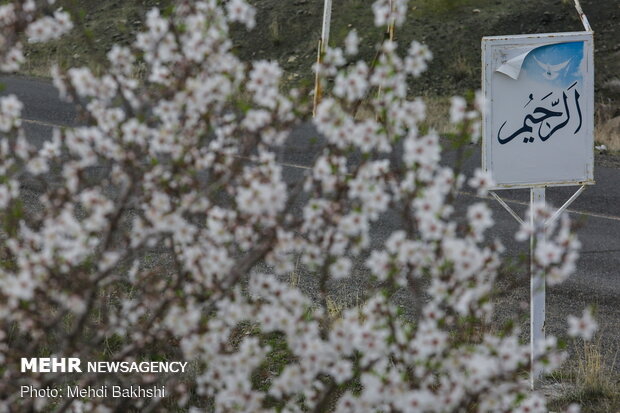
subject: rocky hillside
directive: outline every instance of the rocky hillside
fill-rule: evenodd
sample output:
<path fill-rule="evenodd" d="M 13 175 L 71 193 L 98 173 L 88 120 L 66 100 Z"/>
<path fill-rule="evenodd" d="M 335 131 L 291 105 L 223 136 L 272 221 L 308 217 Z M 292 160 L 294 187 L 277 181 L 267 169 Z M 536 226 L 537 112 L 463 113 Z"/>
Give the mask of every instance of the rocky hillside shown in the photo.
<path fill-rule="evenodd" d="M 413 38 L 427 43 L 435 55 L 427 73 L 410 86 L 411 94 L 433 96 L 449 96 L 480 87 L 480 45 L 482 36 L 572 31 L 582 31 L 583 27 L 571 0 L 410 0 L 409 18 L 405 26 L 397 29 L 396 38 L 403 50 Z M 323 0 L 249 0 L 257 9 L 257 27 L 249 33 L 239 26 L 232 27 L 237 53 L 246 60 L 261 59 L 277 59 L 286 70 L 286 81 L 291 85 L 312 85 L 314 80 L 310 69 L 315 61 L 323 10 Z M 84 11 L 80 20 L 91 36 L 73 34 L 51 45 L 31 47 L 28 52 L 30 62 L 26 69 L 29 74 L 46 76 L 51 61 L 58 60 L 65 66 L 94 63 L 116 42 L 129 43 L 141 25 L 145 13 L 150 7 L 157 6 L 165 8 L 173 4 L 175 0 L 59 0 L 59 4 L 68 6 L 78 4 Z M 620 150 L 620 24 L 620 0 L 580 0 L 595 32 L 595 55 L 597 116 L 604 142 L 610 142 L 615 149 Z M 362 38 L 361 57 L 370 61 L 375 53 L 375 47 L 384 34 L 374 27 L 370 8 L 371 0 L 334 0 L 330 45 L 340 44 L 350 29 L 356 29 Z"/>
<path fill-rule="evenodd" d="M 466 90 L 480 87 L 480 40 L 484 36 L 572 31 L 582 31 L 583 27 L 571 1 L 563 0 L 411 0 L 410 5 L 410 17 L 405 27 L 399 28 L 396 34 L 401 47 L 406 47 L 412 39 L 423 41 L 431 47 L 435 57 L 427 74 L 412 87 L 415 93 L 438 95 L 461 93 Z M 247 59 L 276 58 L 288 69 L 291 80 L 306 79 L 315 57 L 322 16 L 322 0 L 252 0 L 258 11 L 259 24 L 250 35 L 237 31 L 239 54 Z M 595 32 L 596 49 L 597 89 L 605 98 L 618 98 L 620 90 L 620 50 L 620 0 L 582 0 L 582 5 Z M 339 44 L 350 29 L 355 28 L 363 39 L 362 56 L 372 60 L 375 45 L 382 37 L 382 33 L 374 28 L 368 0 L 343 0 L 334 2 L 331 43 Z"/>

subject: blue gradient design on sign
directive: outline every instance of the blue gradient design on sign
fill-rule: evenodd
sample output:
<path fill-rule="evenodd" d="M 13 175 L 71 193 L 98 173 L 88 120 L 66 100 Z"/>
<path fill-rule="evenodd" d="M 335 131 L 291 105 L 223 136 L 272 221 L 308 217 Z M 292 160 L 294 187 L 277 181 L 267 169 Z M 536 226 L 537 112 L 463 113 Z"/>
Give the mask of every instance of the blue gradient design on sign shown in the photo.
<path fill-rule="evenodd" d="M 560 88 L 564 88 L 568 87 L 576 81 L 581 81 L 583 78 L 582 68 L 583 64 L 585 44 L 581 42 L 575 42 L 563 43 L 544 46 L 534 49 L 526 58 L 522 67 L 523 75 L 528 79 L 547 84 Z M 569 62 L 564 67 L 560 68 L 565 62 Z"/>

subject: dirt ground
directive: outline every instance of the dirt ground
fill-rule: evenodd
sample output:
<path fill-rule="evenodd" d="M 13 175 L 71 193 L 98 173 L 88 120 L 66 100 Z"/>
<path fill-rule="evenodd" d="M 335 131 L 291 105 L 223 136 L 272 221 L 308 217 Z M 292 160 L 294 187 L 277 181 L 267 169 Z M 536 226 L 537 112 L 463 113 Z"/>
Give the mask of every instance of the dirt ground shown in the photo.
<path fill-rule="evenodd" d="M 396 37 L 403 50 L 414 39 L 427 43 L 435 55 L 427 73 L 410 86 L 412 93 L 423 95 L 451 95 L 480 87 L 480 43 L 483 36 L 572 31 L 582 31 L 583 27 L 572 2 L 565 0 L 419 0 L 410 2 L 409 18 L 405 26 L 397 29 Z M 234 36 L 239 40 L 238 52 L 246 59 L 278 59 L 289 74 L 289 79 L 299 82 L 311 78 L 310 68 L 315 59 L 322 18 L 322 0 L 252 0 L 258 11 L 257 21 L 261 22 L 250 34 L 237 30 Z M 595 56 L 597 99 L 604 100 L 620 98 L 620 87 L 613 85 L 620 75 L 620 27 L 617 23 L 620 16 L 620 0 L 583 0 L 582 5 L 595 32 Z M 370 61 L 375 53 L 375 46 L 384 34 L 374 27 L 368 0 L 341 0 L 334 2 L 330 41 L 331 46 L 341 44 L 349 29 L 356 29 L 362 38 L 361 57 Z"/>
<path fill-rule="evenodd" d="M 582 31 L 583 27 L 571 0 L 415 0 L 411 0 L 407 23 L 396 30 L 396 39 L 403 50 L 414 39 L 427 43 L 435 55 L 427 73 L 410 85 L 411 93 L 416 95 L 449 96 L 480 87 L 480 43 L 483 36 L 569 31 Z M 315 60 L 323 10 L 323 0 L 249 0 L 257 9 L 257 25 L 250 33 L 238 26 L 232 27 L 237 53 L 246 60 L 263 59 L 277 59 L 287 71 L 287 81 L 293 84 L 312 84 L 311 66 Z M 65 65 L 90 64 L 95 56 L 102 56 L 116 42 L 128 44 L 133 38 L 147 10 L 154 6 L 167 7 L 175 0 L 59 0 L 58 4 L 69 8 L 77 6 L 84 11 L 82 20 L 92 37 L 88 42 L 73 33 L 61 41 L 50 45 L 28 47 L 30 71 L 45 74 L 48 64 L 57 57 Z M 595 32 L 595 56 L 597 100 L 603 102 L 620 102 L 620 20 L 620 0 L 581 0 L 582 5 Z M 361 37 L 361 58 L 370 61 L 375 53 L 375 47 L 384 34 L 374 26 L 369 0 L 336 0 L 333 5 L 330 45 L 340 45 L 349 30 L 356 29 Z M 620 109 L 611 115 L 620 116 Z"/>
<path fill-rule="evenodd" d="M 429 44 L 434 56 L 428 71 L 410 84 L 409 93 L 418 96 L 444 98 L 480 88 L 481 70 L 481 38 L 485 36 L 555 32 L 582 31 L 583 27 L 571 0 L 410 0 L 407 23 L 396 30 L 396 39 L 403 53 L 413 39 Z M 245 60 L 277 59 L 284 69 L 287 86 L 305 86 L 310 90 L 315 80 L 311 69 L 316 57 L 323 11 L 323 0 L 249 0 L 257 9 L 257 25 L 250 33 L 239 25 L 233 25 L 233 37 L 236 52 Z M 129 44 L 141 28 L 145 12 L 156 5 L 165 10 L 175 0 L 59 0 L 58 4 L 70 10 L 76 7 L 83 10 L 79 22 L 90 35 L 85 36 L 77 31 L 56 42 L 28 47 L 26 71 L 29 75 L 48 76 L 51 62 L 58 61 L 63 66 L 89 65 L 99 70 L 107 52 L 114 43 Z M 582 5 L 595 33 L 596 103 L 596 141 L 620 154 L 620 24 L 620 0 L 581 0 Z M 360 58 L 371 61 L 384 34 L 374 26 L 370 0 L 336 0 L 333 4 L 330 45 L 340 45 L 350 29 L 356 29 L 361 38 Z"/>

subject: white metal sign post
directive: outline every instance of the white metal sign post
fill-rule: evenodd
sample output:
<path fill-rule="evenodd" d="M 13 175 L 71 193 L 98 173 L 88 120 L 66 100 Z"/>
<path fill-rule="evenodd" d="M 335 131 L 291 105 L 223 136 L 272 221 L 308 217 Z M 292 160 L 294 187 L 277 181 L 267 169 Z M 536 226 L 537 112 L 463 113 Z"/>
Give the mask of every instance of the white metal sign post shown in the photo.
<path fill-rule="evenodd" d="M 332 0 L 324 0 L 324 7 L 323 14 L 321 38 L 319 39 L 317 51 L 317 65 L 319 68 L 323 60 L 323 56 L 328 45 L 329 41 L 332 9 Z M 316 71 L 313 107 L 313 116 L 315 116 L 317 107 L 321 100 L 322 99 L 323 89 L 322 81 L 318 70 Z M 395 36 L 395 18 L 393 16 L 388 25 L 387 34 L 390 41 L 393 41 Z M 394 11 L 393 0 L 389 0 L 389 4 L 392 15 Z M 381 88 L 379 88 L 379 96 L 381 93 Z"/>
<path fill-rule="evenodd" d="M 546 284 L 544 274 L 536 273 L 534 258 L 535 245 L 545 239 L 535 239 L 532 235 L 530 238 L 530 298 L 531 302 L 530 307 L 530 359 L 531 363 L 530 384 L 534 390 L 535 382 L 542 377 L 543 373 L 540 363 L 536 362 L 540 354 L 541 350 L 540 346 L 545 340 L 546 300 Z M 545 204 L 545 188 L 530 188 L 530 207 L 535 204 Z M 532 214 L 530 219 L 530 223 L 534 228 L 534 215 Z"/>
<path fill-rule="evenodd" d="M 332 0 L 324 0 L 324 7 L 322 27 L 322 36 L 321 36 L 323 51 L 327 46 L 329 41 L 330 29 L 331 20 L 332 6 Z"/>
<path fill-rule="evenodd" d="M 530 188 L 530 205 L 545 203 L 545 188 L 549 186 L 579 185 L 579 189 L 545 224 L 546 228 L 577 198 L 587 185 L 593 184 L 593 88 L 593 36 L 591 31 L 583 32 L 487 37 L 482 39 L 483 91 L 488 104 L 483 121 L 482 167 L 490 173 L 496 183 L 495 189 Z M 531 388 L 544 372 L 539 361 L 545 337 L 545 274 L 535 274 L 534 251 L 537 241 L 533 236 L 530 240 L 531 300 L 530 322 L 531 350 Z M 519 223 L 524 221 L 493 191 L 493 196 Z M 581 13 L 584 26 L 589 29 L 585 16 Z"/>
<path fill-rule="evenodd" d="M 324 54 L 329 42 L 330 28 L 332 8 L 332 0 L 324 0 L 324 6 L 321 37 L 319 40 L 317 54 L 317 69 L 315 81 L 314 99 L 313 110 L 313 115 L 316 115 L 316 109 L 322 98 L 322 88 L 321 79 L 319 71 L 320 66 L 323 60 L 323 54 Z"/>

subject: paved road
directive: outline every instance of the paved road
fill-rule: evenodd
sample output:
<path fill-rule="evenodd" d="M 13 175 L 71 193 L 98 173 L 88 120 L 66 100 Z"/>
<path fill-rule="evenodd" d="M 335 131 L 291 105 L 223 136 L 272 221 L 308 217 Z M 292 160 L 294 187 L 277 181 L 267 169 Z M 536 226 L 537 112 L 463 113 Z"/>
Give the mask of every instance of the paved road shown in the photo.
<path fill-rule="evenodd" d="M 596 185 L 590 187 L 568 208 L 572 218 L 584 222 L 578 233 L 583 247 L 576 274 L 568 281 L 560 286 L 548 288 L 547 324 L 548 330 L 557 333 L 566 327 L 565 317 L 569 313 L 578 313 L 588 303 L 597 304 L 603 342 L 606 347 L 618 348 L 620 329 L 620 212 L 620 169 L 595 166 Z M 70 125 L 74 120 L 74 112 L 71 105 L 59 101 L 55 90 L 49 82 L 33 79 L 14 77 L 0 78 L 5 87 L 3 94 L 14 93 L 25 103 L 25 126 L 29 139 L 39 143 L 48 138 L 52 125 Z M 278 157 L 284 167 L 286 180 L 297 180 L 312 162 L 318 144 L 309 144 L 317 135 L 312 125 L 308 124 L 296 129 Z M 497 224 L 490 235 L 500 238 L 507 248 L 507 256 L 516 257 L 527 253 L 527 244 L 515 242 L 513 233 L 519 228 L 514 219 L 493 200 L 489 200 Z M 521 282 L 508 295 L 502 305 L 507 311 L 529 301 L 529 284 L 526 273 L 513 275 Z M 373 244 L 378 247 L 392 231 L 400 226 L 398 218 L 393 214 L 387 213 L 373 229 Z M 523 216 L 529 199 L 528 190 L 507 190 L 500 193 L 513 209 Z M 552 205 L 559 206 L 574 193 L 577 187 L 565 187 L 547 189 L 547 199 Z M 457 211 L 463 210 L 470 203 L 479 200 L 474 194 L 462 193 L 457 202 Z M 347 287 L 345 301 L 353 302 L 357 291 L 364 288 L 364 281 Z M 465 163 L 465 170 L 468 174 L 481 163 L 477 148 L 476 153 Z M 450 153 L 443 162 L 450 163 Z"/>

